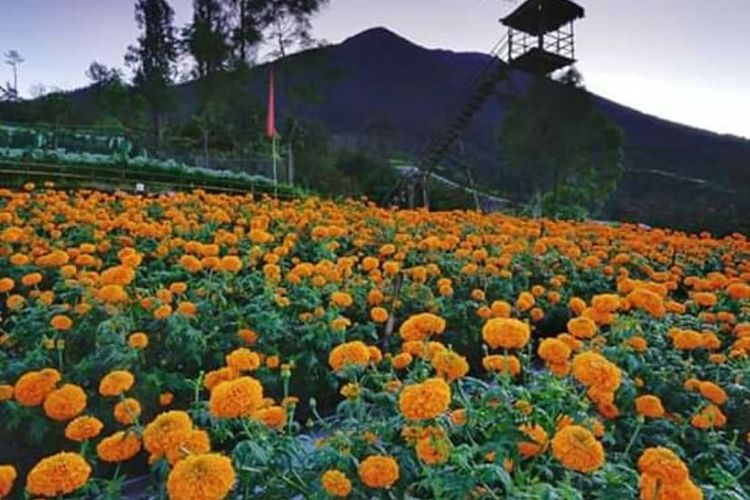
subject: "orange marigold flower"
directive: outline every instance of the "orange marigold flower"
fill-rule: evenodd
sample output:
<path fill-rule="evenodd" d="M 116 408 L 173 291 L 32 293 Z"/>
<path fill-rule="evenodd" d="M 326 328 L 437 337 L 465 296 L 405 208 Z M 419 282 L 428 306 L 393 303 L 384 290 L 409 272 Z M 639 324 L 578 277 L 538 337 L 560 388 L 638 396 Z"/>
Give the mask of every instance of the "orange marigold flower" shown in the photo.
<path fill-rule="evenodd" d="M 522 292 L 518 297 L 515 304 L 518 309 L 523 312 L 527 311 L 532 308 L 535 304 L 535 299 L 533 294 L 528 292 Z"/>
<path fill-rule="evenodd" d="M 43 407 L 46 415 L 54 420 L 63 421 L 69 420 L 79 415 L 86 408 L 87 400 L 86 394 L 81 387 L 71 384 L 65 384 L 61 388 L 51 391 L 45 398 Z"/>
<path fill-rule="evenodd" d="M 121 265 L 119 266 L 112 267 L 103 271 L 100 276 L 100 281 L 102 285 L 114 285 L 125 286 L 131 283 L 135 276 L 134 270 L 128 266 Z"/>
<path fill-rule="evenodd" d="M 570 334 L 579 339 L 589 339 L 596 335 L 597 331 L 597 325 L 593 320 L 587 317 L 577 317 L 568 321 L 567 325 L 567 329 Z"/>
<path fill-rule="evenodd" d="M 522 441 L 518 443 L 518 449 L 521 456 L 525 458 L 539 455 L 544 452 L 548 442 L 548 434 L 542 427 L 536 424 L 524 424 L 519 427 L 520 431 L 531 439 L 531 441 Z"/>
<path fill-rule="evenodd" d="M 15 283 L 14 280 L 8 277 L 5 277 L 0 279 L 0 293 L 6 293 L 10 291 L 15 287 Z"/>
<path fill-rule="evenodd" d="M 407 367 L 412 363 L 413 359 L 413 355 L 407 352 L 402 352 L 391 358 L 391 363 L 394 369 L 399 370 L 403 369 Z"/>
<path fill-rule="evenodd" d="M 542 341 L 539 346 L 537 351 L 540 357 L 546 362 L 554 364 L 561 364 L 566 362 L 570 356 L 572 351 L 568 345 L 561 340 L 554 338 L 547 338 Z"/>
<path fill-rule="evenodd" d="M 142 444 L 140 438 L 133 432 L 129 432 L 119 431 L 101 440 L 97 446 L 97 455 L 103 462 L 117 463 L 129 460 L 135 456 L 140 452 Z"/>
<path fill-rule="evenodd" d="M 486 371 L 494 371 L 500 373 L 507 373 L 514 377 L 521 372 L 521 365 L 520 361 L 516 356 L 492 355 L 483 357 L 482 364 Z"/>
<path fill-rule="evenodd" d="M 425 340 L 434 335 L 442 334 L 446 327 L 446 323 L 444 319 L 431 313 L 421 313 L 410 317 L 402 324 L 399 331 L 401 336 L 404 341 L 418 341 Z"/>
<path fill-rule="evenodd" d="M 155 309 L 152 316 L 156 319 L 165 319 L 169 317 L 172 313 L 172 307 L 167 304 L 163 304 Z"/>
<path fill-rule="evenodd" d="M 66 425 L 65 432 L 65 437 L 72 441 L 80 442 L 89 440 L 99 435 L 103 427 L 103 423 L 95 417 L 89 416 L 79 416 Z"/>
<path fill-rule="evenodd" d="M 170 392 L 164 392 L 159 395 L 159 402 L 160 406 L 167 406 L 171 404 L 174 399 L 174 394 Z"/>
<path fill-rule="evenodd" d="M 129 346 L 135 349 L 143 349 L 147 347 L 149 343 L 149 339 L 146 333 L 141 332 L 137 332 L 129 335 L 128 342 Z"/>
<path fill-rule="evenodd" d="M 183 411 L 169 411 L 160 414 L 144 428 L 143 435 L 143 443 L 146 450 L 153 455 L 161 456 L 170 450 L 180 445 L 188 439 L 193 429 L 193 423 L 189 415 Z"/>
<path fill-rule="evenodd" d="M 725 391 L 721 387 L 714 383 L 709 381 L 703 381 L 698 384 L 698 389 L 701 394 L 715 404 L 720 406 L 726 403 L 728 397 Z"/>
<path fill-rule="evenodd" d="M 8 297 L 6 301 L 6 305 L 8 309 L 13 310 L 18 310 L 22 308 L 26 302 L 26 300 L 22 295 L 15 294 Z"/>
<path fill-rule="evenodd" d="M 389 316 L 388 312 L 385 308 L 381 307 L 375 307 L 371 309 L 370 314 L 371 319 L 376 323 L 384 323 L 388 320 Z"/>
<path fill-rule="evenodd" d="M 127 302 L 128 298 L 127 293 L 121 285 L 107 285 L 99 289 L 96 295 L 99 301 L 111 304 Z"/>
<path fill-rule="evenodd" d="M 116 370 L 111 372 L 101 379 L 99 386 L 99 392 L 102 396 L 113 397 L 118 396 L 124 392 L 128 391 L 133 386 L 135 379 L 133 375 L 129 371 L 121 370 Z"/>
<path fill-rule="evenodd" d="M 590 473 L 600 468 L 603 464 L 605 458 L 603 446 L 587 428 L 576 425 L 569 425 L 558 431 L 554 436 L 551 443 L 553 454 L 566 468 L 584 473 Z"/>
<path fill-rule="evenodd" d="M 254 412 L 252 416 L 254 419 L 263 423 L 267 426 L 274 429 L 283 429 L 287 423 L 287 411 L 281 406 L 274 405 L 266 408 L 263 408 Z"/>
<path fill-rule="evenodd" d="M 633 336 L 626 341 L 627 345 L 637 352 L 644 352 L 647 350 L 648 346 L 646 339 L 640 336 Z"/>
<path fill-rule="evenodd" d="M 664 484 L 679 484 L 689 478 L 689 472 L 687 467 L 681 459 L 673 452 L 669 449 L 664 447 L 654 447 L 645 449 L 637 461 L 638 470 L 643 474 L 649 475 L 657 479 Z"/>
<path fill-rule="evenodd" d="M 367 345 L 360 341 L 352 341 L 337 346 L 329 352 L 328 362 L 332 369 L 336 371 L 340 370 L 345 367 L 351 365 L 366 366 L 370 361 L 370 352 Z"/>
<path fill-rule="evenodd" d="M 140 403 L 135 398 L 126 398 L 115 405 L 113 413 L 116 421 L 123 425 L 130 425 L 136 422 L 140 416 L 142 411 Z"/>
<path fill-rule="evenodd" d="M 243 265 L 242 261 L 238 256 L 229 255 L 221 258 L 216 268 L 217 271 L 229 272 L 233 273 L 237 273 L 241 270 Z"/>
<path fill-rule="evenodd" d="M 29 372 L 20 377 L 17 381 L 14 388 L 14 396 L 16 401 L 23 406 L 37 406 L 42 404 L 47 395 L 52 391 L 61 377 L 58 371 L 53 369 L 45 369 L 40 371 L 35 371 Z"/>
<path fill-rule="evenodd" d="M 420 383 L 411 385 L 404 388 L 399 399 L 399 408 L 406 419 L 419 421 L 434 418 L 443 413 L 447 410 L 451 400 L 451 390 L 449 385 L 441 378 L 432 378 Z"/>
<path fill-rule="evenodd" d="M 33 286 L 41 282 L 43 278 L 42 274 L 38 272 L 35 272 L 24 275 L 21 279 L 22 284 L 26 286 Z"/>
<path fill-rule="evenodd" d="M 235 418 L 251 416 L 253 412 L 262 406 L 263 400 L 263 386 L 254 378 L 245 376 L 229 381 L 222 382 L 215 387 L 211 392 L 209 404 L 210 411 L 213 416 L 221 418 Z"/>
<path fill-rule="evenodd" d="M 211 452 L 210 440 L 207 432 L 202 430 L 192 430 L 180 444 L 169 448 L 166 452 L 166 457 L 169 464 L 173 466 L 178 462 L 189 456 Z"/>
<path fill-rule="evenodd" d="M 258 337 L 257 333 L 250 329 L 244 329 L 238 330 L 238 337 L 244 342 L 251 345 L 257 341 Z"/>
<path fill-rule="evenodd" d="M 237 348 L 225 357 L 227 366 L 237 372 L 252 371 L 257 370 L 261 365 L 261 361 L 260 357 L 257 353 L 253 352 L 246 348 Z"/>
<path fill-rule="evenodd" d="M 220 500 L 225 498 L 233 488 L 236 476 L 230 459 L 222 455 L 213 453 L 207 453 L 198 455 L 192 455 L 178 462 L 169 474 L 167 482 L 167 489 L 171 500 L 193 500 L 197 499 L 212 500 Z"/>
<path fill-rule="evenodd" d="M 222 382 L 236 379 L 240 375 L 230 367 L 225 367 L 220 369 L 211 371 L 205 374 L 204 385 L 211 392 L 218 384 Z"/>
<path fill-rule="evenodd" d="M 55 315 L 50 321 L 50 326 L 56 330 L 61 331 L 66 331 L 70 329 L 73 325 L 72 319 L 65 315 Z"/>
<path fill-rule="evenodd" d="M 609 313 L 613 313 L 617 311 L 620 305 L 620 297 L 615 294 L 601 294 L 593 296 L 591 303 L 592 308 L 600 312 Z"/>
<path fill-rule="evenodd" d="M 418 459 L 424 463 L 430 465 L 436 465 L 446 463 L 449 457 L 451 448 L 450 443 L 445 437 L 442 429 L 435 427 L 431 427 L 424 430 L 421 436 L 417 441 L 415 449 Z"/>
<path fill-rule="evenodd" d="M 432 358 L 431 362 L 436 371 L 437 375 L 444 378 L 449 382 L 456 380 L 466 375 L 470 369 L 466 358 L 452 351 L 446 351 L 438 353 Z"/>
<path fill-rule="evenodd" d="M 704 430 L 712 428 L 721 428 L 725 426 L 727 421 L 726 417 L 718 406 L 713 405 L 709 405 L 691 418 L 691 425 L 696 428 Z"/>
<path fill-rule="evenodd" d="M 450 418 L 452 423 L 459 426 L 465 424 L 467 420 L 467 413 L 465 409 L 456 409 L 450 413 Z"/>
<path fill-rule="evenodd" d="M 400 476 L 398 461 L 391 457 L 382 455 L 373 455 L 368 457 L 359 464 L 358 471 L 359 477 L 366 486 L 377 489 L 387 489 L 397 482 Z"/>
<path fill-rule="evenodd" d="M 79 489 L 88 482 L 92 469 L 82 456 L 76 453 L 62 452 L 42 459 L 32 468 L 27 477 L 26 490 L 33 495 L 39 495 L 49 497 L 55 497 L 69 494 Z"/>
<path fill-rule="evenodd" d="M 7 384 L 0 384 L 0 402 L 9 400 L 13 398 L 14 392 L 14 386 Z"/>
<path fill-rule="evenodd" d="M 0 499 L 10 495 L 17 475 L 15 468 L 11 465 L 0 465 Z"/>
<path fill-rule="evenodd" d="M 576 355 L 573 361 L 573 376 L 581 383 L 599 390 L 613 392 L 617 390 L 621 383 L 621 370 L 613 363 L 600 354 L 589 351 Z"/>
<path fill-rule="evenodd" d="M 662 484 L 656 477 L 646 474 L 642 474 L 639 479 L 640 497 L 641 500 L 704 500 L 703 492 L 689 479 L 677 484 Z"/>
<path fill-rule="evenodd" d="M 652 395 L 644 395 L 635 399 L 635 404 L 637 413 L 649 418 L 659 418 L 664 416 L 665 410 L 660 399 L 656 396 Z"/>
<path fill-rule="evenodd" d="M 528 343 L 530 336 L 530 330 L 529 325 L 519 320 L 508 318 L 492 318 L 482 327 L 482 338 L 494 349 L 518 349 L 522 348 Z"/>
<path fill-rule="evenodd" d="M 345 498 L 352 492 L 352 483 L 344 473 L 336 469 L 332 469 L 326 471 L 321 477 L 321 484 L 327 493 L 332 497 Z"/>

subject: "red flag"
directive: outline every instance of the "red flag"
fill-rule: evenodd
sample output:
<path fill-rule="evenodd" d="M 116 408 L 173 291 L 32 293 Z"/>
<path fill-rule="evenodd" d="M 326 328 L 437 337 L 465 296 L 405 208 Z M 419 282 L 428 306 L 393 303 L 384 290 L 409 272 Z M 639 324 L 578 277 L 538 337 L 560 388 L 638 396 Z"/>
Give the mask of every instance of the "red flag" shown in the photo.
<path fill-rule="evenodd" d="M 267 137 L 272 138 L 277 135 L 276 126 L 275 103 L 275 88 L 273 68 L 270 68 L 269 77 L 268 111 L 267 114 L 267 124 L 266 133 Z"/>

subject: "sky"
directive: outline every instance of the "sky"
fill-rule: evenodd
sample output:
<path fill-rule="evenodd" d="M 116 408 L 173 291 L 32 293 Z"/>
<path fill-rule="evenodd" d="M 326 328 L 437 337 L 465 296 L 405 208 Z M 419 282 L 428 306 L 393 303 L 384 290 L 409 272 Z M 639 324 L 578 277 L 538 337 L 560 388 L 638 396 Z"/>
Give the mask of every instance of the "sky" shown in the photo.
<path fill-rule="evenodd" d="M 578 67 L 584 75 L 586 86 L 597 94 L 656 116 L 706 129 L 750 138 L 750 63 L 747 55 L 750 45 L 750 0 L 577 0 L 586 10 L 586 18 L 576 24 Z M 96 60 L 111 66 L 122 66 L 125 49 L 137 37 L 132 0 L 0 0 L 0 52 L 16 49 L 26 58 L 19 71 L 19 89 L 27 97 L 38 84 L 70 90 L 87 84 L 84 73 L 90 62 Z M 329 6 L 313 20 L 314 36 L 334 44 L 367 28 L 384 26 L 422 46 L 460 51 L 486 52 L 505 34 L 497 20 L 519 4 L 518 0 L 340 0 L 330 0 Z M 191 16 L 191 0 L 171 0 L 178 26 L 186 25 Z M 4 64 L 0 66 L 0 81 L 12 80 L 11 68 Z"/>

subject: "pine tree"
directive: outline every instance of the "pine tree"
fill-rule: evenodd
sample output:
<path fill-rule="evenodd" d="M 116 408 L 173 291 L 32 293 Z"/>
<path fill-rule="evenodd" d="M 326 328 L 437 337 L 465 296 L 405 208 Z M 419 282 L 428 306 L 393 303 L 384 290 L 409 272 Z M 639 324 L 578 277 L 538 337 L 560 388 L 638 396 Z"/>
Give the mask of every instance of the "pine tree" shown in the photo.
<path fill-rule="evenodd" d="M 186 29 L 184 33 L 185 41 L 188 51 L 194 59 L 196 64 L 194 74 L 199 78 L 210 77 L 225 69 L 229 60 L 231 49 L 229 42 L 229 31 L 228 14 L 225 3 L 220 0 L 194 0 L 193 5 L 194 10 L 193 21 Z"/>
<path fill-rule="evenodd" d="M 142 34 L 138 37 L 138 46 L 129 46 L 125 62 L 135 70 L 134 83 L 137 90 L 146 100 L 149 110 L 149 134 L 152 144 L 159 147 L 163 116 L 170 102 L 170 88 L 175 72 L 175 65 L 178 53 L 173 20 L 174 12 L 166 0 L 136 0 L 135 9 L 135 19 Z"/>

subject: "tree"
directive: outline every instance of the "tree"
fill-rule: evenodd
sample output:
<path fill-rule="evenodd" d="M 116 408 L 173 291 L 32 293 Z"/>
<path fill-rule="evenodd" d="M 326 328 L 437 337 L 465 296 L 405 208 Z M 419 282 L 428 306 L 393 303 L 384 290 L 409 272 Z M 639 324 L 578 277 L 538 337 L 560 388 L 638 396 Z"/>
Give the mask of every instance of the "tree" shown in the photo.
<path fill-rule="evenodd" d="M 158 146 L 161 138 L 162 118 L 170 103 L 170 85 L 173 80 L 177 55 L 177 42 L 173 25 L 174 12 L 166 0 L 136 0 L 135 19 L 142 33 L 138 40 L 138 45 L 129 47 L 125 62 L 135 69 L 134 82 L 138 91 L 146 101 L 149 109 L 149 134 L 153 145 Z"/>
<path fill-rule="evenodd" d="M 226 68 L 231 51 L 229 43 L 229 28 L 225 4 L 218 0 L 193 0 L 193 6 L 194 10 L 193 21 L 183 32 L 186 48 L 196 62 L 194 73 L 200 79 L 212 76 Z"/>
<path fill-rule="evenodd" d="M 580 73 L 571 69 L 557 81 L 540 78 L 531 83 L 526 93 L 513 101 L 503 120 L 500 136 L 501 151 L 508 165 L 518 178 L 518 191 L 521 197 L 543 203 L 544 212 L 550 215 L 572 215 L 571 210 L 576 213 L 599 209 L 614 190 L 621 175 L 623 158 L 622 148 L 623 132 L 601 112 L 597 109 L 587 91 L 583 88 Z"/>
<path fill-rule="evenodd" d="M 137 107 L 131 98 L 131 93 L 124 83 L 122 72 L 115 68 L 109 68 L 101 63 L 93 61 L 85 73 L 92 82 L 91 90 L 96 107 L 96 125 L 112 128 L 125 128 L 127 121 L 132 123 Z"/>
<path fill-rule="evenodd" d="M 25 60 L 17 50 L 11 50 L 4 54 L 6 64 L 12 66 L 13 78 L 12 86 L 10 82 L 8 82 L 5 88 L 0 87 L 0 90 L 3 95 L 3 100 L 16 101 L 20 98 L 18 90 L 18 68 Z"/>

